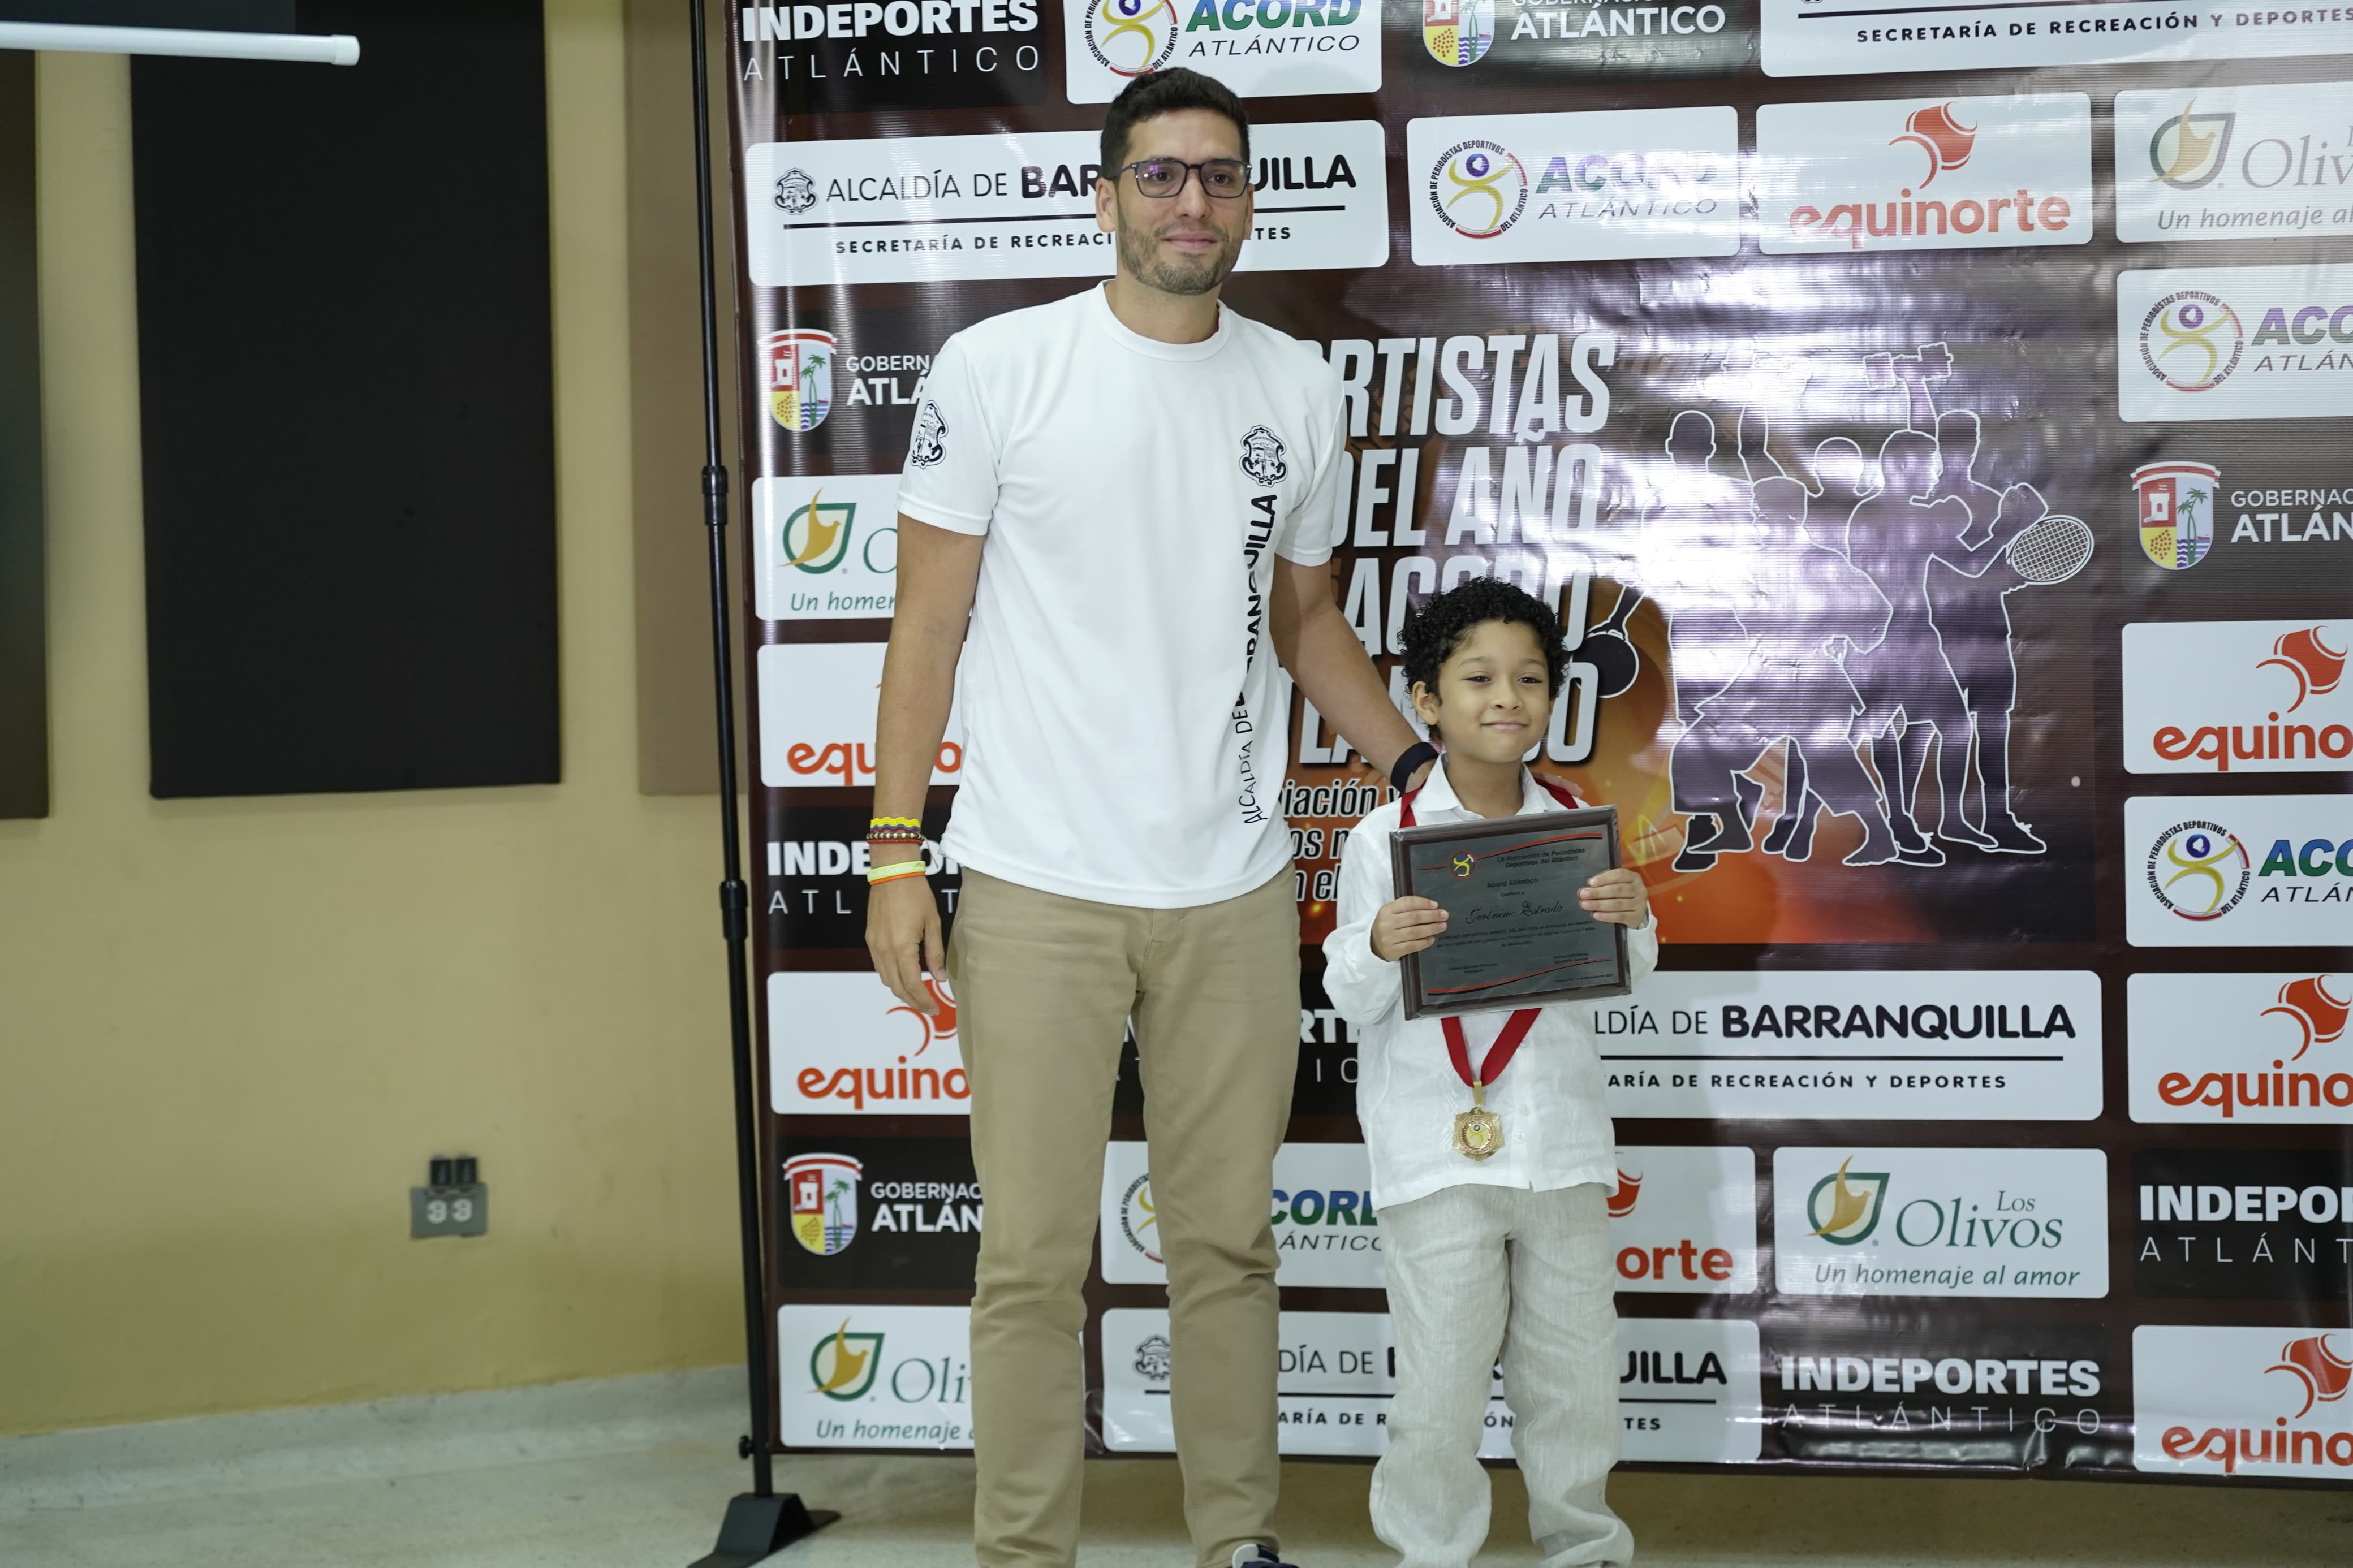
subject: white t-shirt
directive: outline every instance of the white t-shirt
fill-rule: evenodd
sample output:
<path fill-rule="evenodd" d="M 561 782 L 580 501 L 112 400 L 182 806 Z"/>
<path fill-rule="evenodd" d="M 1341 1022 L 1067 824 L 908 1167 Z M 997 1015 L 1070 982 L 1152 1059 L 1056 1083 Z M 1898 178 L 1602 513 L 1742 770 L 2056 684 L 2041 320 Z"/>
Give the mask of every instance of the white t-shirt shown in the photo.
<path fill-rule="evenodd" d="M 897 504 L 911 519 L 987 539 L 957 679 L 965 744 L 960 787 L 943 847 L 958 861 L 998 879 L 1067 896 L 1133 907 L 1188 908 L 1240 895 L 1280 873 L 1290 851 L 1281 800 L 1288 752 L 1269 597 L 1276 555 L 1308 565 L 1329 559 L 1331 520 L 1343 502 L 1344 407 L 1337 377 L 1311 347 L 1221 308 L 1215 335 L 1188 345 L 1146 340 L 1119 323 L 1100 286 L 1055 303 L 1004 313 L 954 335 L 942 348 L 923 389 Z"/>

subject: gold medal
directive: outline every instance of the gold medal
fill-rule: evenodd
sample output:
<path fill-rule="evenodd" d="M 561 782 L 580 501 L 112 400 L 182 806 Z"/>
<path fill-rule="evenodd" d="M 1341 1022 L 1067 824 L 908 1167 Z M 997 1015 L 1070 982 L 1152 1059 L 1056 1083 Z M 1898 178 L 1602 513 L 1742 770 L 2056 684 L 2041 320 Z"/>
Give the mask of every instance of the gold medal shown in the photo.
<path fill-rule="evenodd" d="M 1457 1114 L 1453 1119 L 1451 1148 L 1472 1161 L 1482 1161 L 1492 1156 L 1503 1146 L 1504 1137 L 1500 1115 L 1481 1106 Z"/>

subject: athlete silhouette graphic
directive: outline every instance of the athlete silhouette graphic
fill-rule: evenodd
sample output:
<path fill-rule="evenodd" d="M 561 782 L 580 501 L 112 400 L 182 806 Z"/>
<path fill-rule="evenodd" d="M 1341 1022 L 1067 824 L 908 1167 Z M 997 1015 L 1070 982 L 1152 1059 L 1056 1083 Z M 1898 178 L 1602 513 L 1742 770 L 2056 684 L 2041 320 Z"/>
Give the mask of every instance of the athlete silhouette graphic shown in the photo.
<path fill-rule="evenodd" d="M 1992 846 L 1959 817 L 1968 779 L 1971 725 L 1958 679 L 1947 663 L 1926 591 L 1930 563 L 1941 562 L 1965 579 L 1983 574 L 2018 533 L 2043 515 L 2040 496 L 2023 485 L 2005 494 L 1987 536 L 1973 547 L 1961 542 L 1974 521 L 1968 502 L 1936 491 L 1937 444 L 1935 436 L 1910 427 L 1890 435 L 1881 447 L 1879 490 L 1855 504 L 1845 533 L 1848 558 L 1872 578 L 1894 607 L 1887 635 L 1847 665 L 1865 708 L 1861 725 L 1889 796 L 1890 818 L 1907 863 L 1939 864 L 1944 858 L 1919 829 L 1912 811 L 1929 738 L 1937 742 L 1938 836 L 1953 842 Z"/>
<path fill-rule="evenodd" d="M 1664 486 L 1645 525 L 1641 574 L 1651 597 L 1661 604 L 1668 627 L 1677 718 L 1686 732 L 1697 721 L 1700 702 L 1731 680 L 1746 662 L 1750 636 L 1740 616 L 1739 596 L 1724 564 L 1737 558 L 1751 525 L 1748 485 L 1715 467 L 1718 447 L 1715 422 L 1703 411 L 1686 408 L 1674 417 L 1664 447 L 1669 459 Z M 1694 818 L 1686 837 L 1722 841 L 1726 848 L 1747 848 L 1752 817 L 1727 790 L 1693 802 L 1678 791 L 1674 807 Z"/>
<path fill-rule="evenodd" d="M 1756 801 L 1739 776 L 1772 747 L 1788 742 L 1791 777 L 1785 816 L 1810 847 L 1813 804 L 1862 819 L 1866 841 L 1845 859 L 1848 865 L 1883 864 L 1899 853 L 1877 791 L 1856 754 L 1852 725 L 1862 706 L 1840 660 L 1849 648 L 1880 641 L 1889 616 L 1889 605 L 1870 580 L 1835 552 L 1816 542 L 1806 530 L 1810 494 L 1801 482 L 1777 471 L 1752 483 L 1754 529 L 1739 588 L 1744 622 L 1752 637 L 1745 666 L 1725 687 L 1701 700 L 1696 718 L 1670 752 L 1670 775 L 1678 799 L 1721 799 L 1728 790 L 1744 809 L 1715 840 L 1686 844 L 1685 857 L 1713 857 L 1734 847 L 1725 842 L 1737 824 L 1743 849 Z"/>
<path fill-rule="evenodd" d="M 1975 731 L 1977 771 L 1983 796 L 1978 826 L 1970 825 L 1963 801 L 1954 798 L 1937 835 L 2000 853 L 2040 854 L 2048 847 L 2013 814 L 2010 797 L 2010 733 L 2018 685 L 2007 595 L 2028 583 L 2005 552 L 1994 554 L 1974 576 L 1939 556 L 1929 565 L 1927 590 L 1932 619 Z M 2018 502 L 1974 477 L 1982 437 L 1978 415 L 1967 410 L 1944 413 L 1937 420 L 1940 491 L 1969 506 L 1973 533 L 1982 544 L 1997 531 L 2005 506 L 2031 510 L 2030 524 L 2044 512 L 2040 497 Z M 1907 778 L 1916 776 L 1920 763 L 1908 731 L 1905 738 Z"/>
<path fill-rule="evenodd" d="M 1858 816 L 1866 839 L 1845 863 L 1939 865 L 1947 858 L 1913 816 L 1933 743 L 1938 795 L 1932 826 L 1937 838 L 1992 851 L 2035 855 L 2046 847 L 2010 810 L 2009 738 L 2018 684 L 2005 595 L 2030 583 L 2005 552 L 2048 510 L 2031 485 L 1998 488 L 1977 476 L 1981 424 L 1973 411 L 1937 411 L 1933 389 L 1953 371 L 1947 345 L 1931 342 L 1911 355 L 1864 355 L 1865 383 L 1903 395 L 1905 425 L 1885 437 L 1875 459 L 1842 435 L 1817 444 L 1805 475 L 1772 454 L 1772 415 L 1797 409 L 1811 375 L 1803 361 L 1759 362 L 1725 373 L 1719 395 L 1738 405 L 1736 479 L 1718 464 L 1717 422 L 1697 408 L 1678 413 L 1667 437 L 1668 479 L 1642 536 L 1643 584 L 1666 609 L 1679 731 L 1668 757 L 1672 803 L 1688 820 L 1677 870 L 1705 870 L 1720 854 L 1748 851 L 1766 787 L 1747 775 L 1767 753 L 1786 744 L 1782 811 L 1761 847 L 1797 861 L 1808 858 L 1821 812 Z M 1981 779 L 1983 805 L 1971 821 L 1968 793 Z M 1868 743 L 1876 778 L 1857 752 Z"/>

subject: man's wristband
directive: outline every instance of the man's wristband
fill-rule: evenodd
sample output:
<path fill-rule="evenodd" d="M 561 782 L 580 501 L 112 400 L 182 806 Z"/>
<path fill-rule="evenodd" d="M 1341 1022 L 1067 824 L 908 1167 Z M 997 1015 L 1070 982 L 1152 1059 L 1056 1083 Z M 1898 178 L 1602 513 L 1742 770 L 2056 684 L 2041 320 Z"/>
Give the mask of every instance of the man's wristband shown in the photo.
<path fill-rule="evenodd" d="M 868 874 L 869 884 L 873 885 L 911 877 L 927 875 L 927 863 L 921 859 L 898 862 L 885 866 L 874 866 Z"/>
<path fill-rule="evenodd" d="M 1394 763 L 1390 771 L 1390 779 L 1395 788 L 1401 792 L 1408 789 L 1412 773 L 1426 763 L 1436 761 L 1440 755 L 1438 748 L 1428 741 L 1418 741 L 1404 751 Z"/>

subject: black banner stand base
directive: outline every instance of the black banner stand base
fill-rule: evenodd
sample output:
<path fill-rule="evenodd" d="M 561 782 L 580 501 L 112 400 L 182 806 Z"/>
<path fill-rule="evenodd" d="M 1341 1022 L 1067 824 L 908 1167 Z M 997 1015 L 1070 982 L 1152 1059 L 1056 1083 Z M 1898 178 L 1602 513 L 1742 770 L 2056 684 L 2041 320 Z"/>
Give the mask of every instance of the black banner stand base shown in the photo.
<path fill-rule="evenodd" d="M 747 1568 L 840 1517 L 835 1510 L 808 1510 L 795 1493 L 764 1495 L 747 1493 L 735 1496 L 728 1505 L 713 1552 L 693 1563 L 691 1568 Z"/>
<path fill-rule="evenodd" d="M 688 0 L 691 49 L 705 457 L 701 484 L 708 547 L 723 871 L 719 900 L 727 961 L 750 1430 L 739 1440 L 738 1454 L 753 1466 L 753 1490 L 734 1497 L 727 1506 L 715 1549 L 692 1568 L 748 1568 L 839 1517 L 837 1512 L 807 1510 L 797 1494 L 776 1494 L 771 1472 L 776 1392 L 771 1375 L 770 1322 L 764 1303 L 763 1178 L 760 1163 L 748 972 L 748 890 L 742 876 L 727 543 L 728 479 L 722 456 L 705 14 L 707 0 Z"/>

